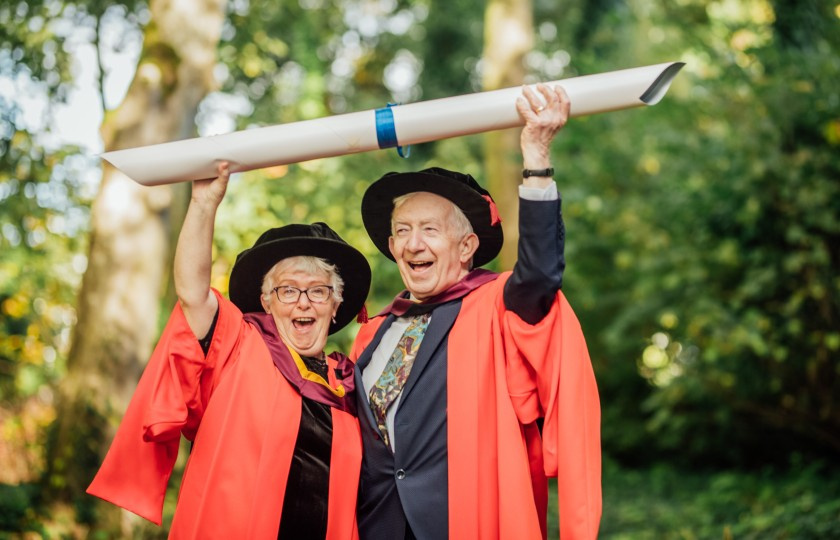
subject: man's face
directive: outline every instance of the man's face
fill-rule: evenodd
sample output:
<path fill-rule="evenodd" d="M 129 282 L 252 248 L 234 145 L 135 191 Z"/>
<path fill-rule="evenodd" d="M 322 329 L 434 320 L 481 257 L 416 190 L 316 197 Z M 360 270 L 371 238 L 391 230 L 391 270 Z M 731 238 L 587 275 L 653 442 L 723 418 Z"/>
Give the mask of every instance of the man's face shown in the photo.
<path fill-rule="evenodd" d="M 415 300 L 424 300 L 442 292 L 462 279 L 469 271 L 469 264 L 478 245 L 477 236 L 472 232 L 461 238 L 453 225 L 454 221 L 450 215 L 453 211 L 453 204 L 446 199 L 431 193 L 419 192 L 401 205 L 393 214 L 393 233 L 389 240 L 390 250 L 396 261 L 405 286 Z"/>

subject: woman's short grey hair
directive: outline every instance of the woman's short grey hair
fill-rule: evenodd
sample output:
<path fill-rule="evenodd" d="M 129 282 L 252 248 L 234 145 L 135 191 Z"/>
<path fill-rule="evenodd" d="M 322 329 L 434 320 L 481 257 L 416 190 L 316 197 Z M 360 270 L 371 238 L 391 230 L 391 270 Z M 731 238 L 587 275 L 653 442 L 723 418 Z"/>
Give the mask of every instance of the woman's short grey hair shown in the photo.
<path fill-rule="evenodd" d="M 452 211 L 448 213 L 448 227 L 456 240 L 460 240 L 474 232 L 470 222 L 461 209 L 451 201 L 445 197 L 441 197 L 450 207 Z M 422 192 L 412 192 L 394 198 L 393 203 L 391 226 L 392 236 L 395 231 L 394 229 L 395 225 L 393 216 L 399 208 L 415 196 Z"/>
<path fill-rule="evenodd" d="M 339 303 L 343 301 L 343 292 L 344 282 L 337 270 L 336 265 L 330 263 L 324 259 L 312 256 L 293 256 L 281 260 L 274 265 L 265 275 L 263 279 L 261 289 L 264 297 L 269 294 L 274 287 L 275 279 L 280 275 L 286 272 L 301 271 L 311 274 L 322 273 L 327 274 L 329 283 L 332 288 L 333 299 Z"/>

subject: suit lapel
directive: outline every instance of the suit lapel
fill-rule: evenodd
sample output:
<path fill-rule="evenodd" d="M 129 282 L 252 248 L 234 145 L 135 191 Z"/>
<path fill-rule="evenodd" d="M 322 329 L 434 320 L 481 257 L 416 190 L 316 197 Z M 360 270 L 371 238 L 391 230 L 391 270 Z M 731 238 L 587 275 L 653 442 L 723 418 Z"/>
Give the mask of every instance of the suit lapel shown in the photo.
<path fill-rule="evenodd" d="M 400 402 L 403 403 L 426 367 L 432 357 L 448 334 L 461 308 L 461 299 L 436 307 L 432 312 L 432 316 L 408 378 L 402 391 Z"/>
<path fill-rule="evenodd" d="M 366 389 L 363 382 L 362 371 L 367 367 L 371 360 L 373 353 L 378 346 L 383 336 L 396 318 L 393 314 L 389 314 L 379 327 L 370 343 L 365 348 L 357 360 L 354 370 L 355 386 L 357 397 L 358 409 L 364 411 L 364 414 L 371 426 L 376 426 L 370 407 L 368 393 L 369 389 Z"/>

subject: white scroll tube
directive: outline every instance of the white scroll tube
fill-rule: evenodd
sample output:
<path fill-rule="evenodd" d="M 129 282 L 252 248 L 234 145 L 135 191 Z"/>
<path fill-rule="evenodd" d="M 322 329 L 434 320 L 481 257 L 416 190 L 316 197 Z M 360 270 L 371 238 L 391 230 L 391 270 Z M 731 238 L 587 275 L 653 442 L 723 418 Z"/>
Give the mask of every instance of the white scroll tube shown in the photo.
<path fill-rule="evenodd" d="M 404 146 L 459 136 L 520 126 L 524 123 L 516 111 L 515 102 L 522 88 L 514 87 L 328 117 L 135 148 L 105 152 L 102 157 L 138 183 L 149 186 L 216 177 L 216 163 L 229 161 L 231 173 L 397 146 Z M 655 104 L 660 101 L 684 63 L 672 62 L 548 82 L 547 85 L 562 85 L 571 99 L 571 117 Z"/>

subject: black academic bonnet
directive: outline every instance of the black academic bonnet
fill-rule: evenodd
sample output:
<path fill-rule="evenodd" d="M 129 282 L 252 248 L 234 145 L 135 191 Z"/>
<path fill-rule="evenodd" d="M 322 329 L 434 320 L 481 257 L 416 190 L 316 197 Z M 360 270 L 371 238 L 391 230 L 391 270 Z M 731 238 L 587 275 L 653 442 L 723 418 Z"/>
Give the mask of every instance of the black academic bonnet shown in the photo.
<path fill-rule="evenodd" d="M 230 275 L 229 298 L 243 313 L 264 311 L 260 302 L 262 280 L 266 273 L 280 260 L 295 256 L 312 256 L 322 258 L 335 265 L 344 282 L 343 300 L 329 329 L 330 335 L 346 326 L 362 309 L 370 288 L 371 278 L 370 267 L 364 255 L 347 243 L 325 223 L 293 224 L 267 230 L 260 236 L 252 247 L 241 252 L 237 257 Z"/>
<path fill-rule="evenodd" d="M 488 191 L 482 188 L 472 176 L 435 167 L 416 172 L 388 173 L 368 187 L 362 201 L 362 215 L 364 224 L 369 235 L 376 247 L 389 259 L 394 260 L 389 248 L 388 240 L 391 234 L 391 217 L 394 198 L 413 192 L 429 192 L 448 199 L 464 212 L 479 240 L 479 246 L 474 256 L 473 265 L 479 267 L 491 261 L 499 252 L 503 243 L 503 232 L 496 207 Z"/>

